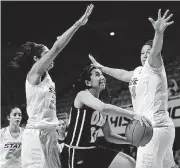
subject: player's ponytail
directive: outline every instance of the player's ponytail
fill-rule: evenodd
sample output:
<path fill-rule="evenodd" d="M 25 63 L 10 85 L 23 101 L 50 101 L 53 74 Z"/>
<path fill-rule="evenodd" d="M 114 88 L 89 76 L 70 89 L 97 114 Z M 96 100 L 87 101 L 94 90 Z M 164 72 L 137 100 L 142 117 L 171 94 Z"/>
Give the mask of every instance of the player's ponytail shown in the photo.
<path fill-rule="evenodd" d="M 28 72 L 34 63 L 33 56 L 35 56 L 39 58 L 41 57 L 41 53 L 44 46 L 45 45 L 39 44 L 37 44 L 33 42 L 26 42 L 25 44 L 21 45 L 18 51 L 19 52 L 16 52 L 15 56 L 12 61 L 11 61 L 9 65 L 15 68 L 23 68 L 23 72 L 24 71 L 28 70 Z"/>
<path fill-rule="evenodd" d="M 90 80 L 91 72 L 93 69 L 96 69 L 96 67 L 91 65 L 92 66 L 89 66 L 85 67 L 81 73 L 80 74 L 78 78 L 73 85 L 73 89 L 72 91 L 74 98 L 78 93 L 79 92 L 83 90 L 88 89 L 90 88 L 86 85 L 85 81 L 88 80 Z"/>

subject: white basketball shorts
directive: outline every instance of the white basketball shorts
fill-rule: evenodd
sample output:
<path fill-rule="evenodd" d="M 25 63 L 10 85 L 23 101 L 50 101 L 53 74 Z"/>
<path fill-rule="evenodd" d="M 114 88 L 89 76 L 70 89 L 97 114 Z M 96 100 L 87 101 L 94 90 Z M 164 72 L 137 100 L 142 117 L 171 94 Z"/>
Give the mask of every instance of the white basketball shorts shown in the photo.
<path fill-rule="evenodd" d="M 21 154 L 22 164 L 22 168 L 61 168 L 61 166 L 58 149 L 57 142 L 53 132 L 49 132 L 39 129 L 25 129 L 23 134 L 22 141 L 22 150 Z"/>
<path fill-rule="evenodd" d="M 175 128 L 172 126 L 167 126 L 169 127 L 164 127 L 154 128 L 154 132 L 153 136 L 151 140 L 146 146 L 142 147 L 138 147 L 137 154 L 136 168 L 170 168 L 176 165 L 174 161 L 172 147 L 174 142 L 175 134 Z"/>

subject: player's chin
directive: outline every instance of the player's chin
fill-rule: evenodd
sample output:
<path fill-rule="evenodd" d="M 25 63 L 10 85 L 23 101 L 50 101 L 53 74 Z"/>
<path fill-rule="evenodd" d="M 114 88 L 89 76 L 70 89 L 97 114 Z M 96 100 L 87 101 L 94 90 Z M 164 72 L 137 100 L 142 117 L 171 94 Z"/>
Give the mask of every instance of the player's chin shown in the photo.
<path fill-rule="evenodd" d="M 16 121 L 15 120 L 14 125 L 19 125 L 21 121 Z"/>
<path fill-rule="evenodd" d="M 104 90 L 106 86 L 105 85 L 101 85 L 100 88 L 102 90 Z"/>

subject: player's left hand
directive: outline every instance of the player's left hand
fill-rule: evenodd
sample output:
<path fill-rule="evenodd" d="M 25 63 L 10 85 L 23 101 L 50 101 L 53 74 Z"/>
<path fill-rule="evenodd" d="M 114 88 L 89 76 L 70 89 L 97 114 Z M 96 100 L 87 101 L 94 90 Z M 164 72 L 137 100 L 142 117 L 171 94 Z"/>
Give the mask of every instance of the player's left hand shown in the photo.
<path fill-rule="evenodd" d="M 167 18 L 167 15 L 169 11 L 170 10 L 166 10 L 166 11 L 163 16 L 162 18 L 161 15 L 161 9 L 159 9 L 158 14 L 158 18 L 155 22 L 152 18 L 148 18 L 152 24 L 154 28 L 155 31 L 159 33 L 163 33 L 164 31 L 168 26 L 173 24 L 174 22 L 175 21 L 168 22 L 169 20 L 173 15 L 174 14 L 170 14 Z"/>
<path fill-rule="evenodd" d="M 88 6 L 84 14 L 76 23 L 80 25 L 81 26 L 85 25 L 87 23 L 88 19 L 88 18 L 92 12 L 92 11 L 94 7 L 94 6 L 95 5 L 92 4 L 88 5 Z"/>
<path fill-rule="evenodd" d="M 135 119 L 139 121 L 142 127 L 143 126 L 145 125 L 147 127 L 152 127 L 152 123 L 151 122 L 147 117 L 139 115 L 140 114 L 137 115 L 136 113 L 133 117 L 133 119 Z"/>
<path fill-rule="evenodd" d="M 152 123 L 151 122 L 147 117 L 143 116 L 141 117 L 143 118 L 141 118 L 144 123 L 147 127 L 152 127 Z"/>
<path fill-rule="evenodd" d="M 75 25 L 82 26 L 86 24 L 88 20 L 88 19 L 91 14 L 93 10 L 94 6 L 93 4 L 89 4 L 91 5 L 87 5 L 89 6 L 87 7 L 85 12 L 83 16 L 75 23 Z M 58 36 L 57 39 L 58 40 L 60 36 Z"/>
<path fill-rule="evenodd" d="M 89 58 L 94 66 L 100 69 L 104 66 L 102 65 L 96 61 L 94 57 L 93 56 L 89 54 Z"/>

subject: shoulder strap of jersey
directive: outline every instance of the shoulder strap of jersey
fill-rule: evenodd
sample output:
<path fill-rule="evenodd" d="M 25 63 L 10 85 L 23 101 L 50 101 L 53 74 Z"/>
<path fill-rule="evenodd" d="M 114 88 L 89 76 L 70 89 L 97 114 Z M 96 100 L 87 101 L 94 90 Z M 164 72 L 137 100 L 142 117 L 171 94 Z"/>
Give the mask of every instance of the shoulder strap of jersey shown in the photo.
<path fill-rule="evenodd" d="M 0 138 L 3 138 L 6 131 L 8 127 L 5 127 L 1 129 L 0 132 L 1 137 Z"/>
<path fill-rule="evenodd" d="M 20 132 L 22 132 L 23 133 L 25 128 L 21 127 L 20 128 Z"/>

